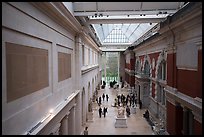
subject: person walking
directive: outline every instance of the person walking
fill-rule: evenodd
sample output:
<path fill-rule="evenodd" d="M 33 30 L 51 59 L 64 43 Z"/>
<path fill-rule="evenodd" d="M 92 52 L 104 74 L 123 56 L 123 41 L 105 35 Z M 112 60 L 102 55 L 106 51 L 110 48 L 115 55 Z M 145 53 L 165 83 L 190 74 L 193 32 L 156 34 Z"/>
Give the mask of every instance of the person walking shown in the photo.
<path fill-rule="evenodd" d="M 99 111 L 99 116 L 101 119 L 102 112 L 102 108 L 100 106 Z"/>
<path fill-rule="evenodd" d="M 105 106 L 103 109 L 104 118 L 105 118 L 107 110 L 107 108 Z"/>
<path fill-rule="evenodd" d="M 104 92 L 102 96 L 103 100 L 104 101 L 105 96 Z"/>
<path fill-rule="evenodd" d="M 101 97 L 99 97 L 99 107 L 101 104 Z"/>
<path fill-rule="evenodd" d="M 106 99 L 108 102 L 109 97 L 107 93 L 106 95 Z"/>

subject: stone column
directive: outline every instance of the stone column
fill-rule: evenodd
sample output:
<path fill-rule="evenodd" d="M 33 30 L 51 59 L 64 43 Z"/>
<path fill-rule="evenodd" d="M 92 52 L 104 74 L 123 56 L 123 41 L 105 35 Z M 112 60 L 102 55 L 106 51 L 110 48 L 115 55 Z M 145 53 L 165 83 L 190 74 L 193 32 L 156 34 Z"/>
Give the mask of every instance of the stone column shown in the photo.
<path fill-rule="evenodd" d="M 194 123 L 193 125 L 194 120 L 194 116 L 192 112 L 193 111 L 189 111 L 188 115 L 189 114 L 188 120 L 189 118 L 189 135 L 194 135 Z"/>
<path fill-rule="evenodd" d="M 74 75 L 75 85 L 75 89 L 76 89 L 80 90 L 81 88 L 79 83 L 83 83 L 80 81 L 82 80 L 81 75 L 81 70 L 82 62 L 80 54 L 80 50 L 82 52 L 81 40 L 81 36 L 79 35 L 78 34 L 75 38 L 75 43 L 74 56 L 73 56 L 75 63 L 71 64 L 75 66 L 71 68 L 74 68 L 72 72 L 73 74 L 74 72 L 75 77 Z"/>
<path fill-rule="evenodd" d="M 68 135 L 75 135 L 75 109 L 76 103 L 70 110 L 69 118 L 68 123 L 69 128 L 68 131 Z"/>
<path fill-rule="evenodd" d="M 64 115 L 66 116 L 62 119 L 61 123 L 60 132 L 61 130 L 61 135 L 68 135 L 68 115 Z"/>
<path fill-rule="evenodd" d="M 185 107 L 183 107 L 183 135 L 187 135 L 188 133 L 188 124 L 189 126 L 188 121 L 188 109 Z"/>
<path fill-rule="evenodd" d="M 49 134 L 52 135 L 59 135 L 59 131 L 60 129 L 61 123 L 59 123 L 51 130 L 53 131 Z"/>

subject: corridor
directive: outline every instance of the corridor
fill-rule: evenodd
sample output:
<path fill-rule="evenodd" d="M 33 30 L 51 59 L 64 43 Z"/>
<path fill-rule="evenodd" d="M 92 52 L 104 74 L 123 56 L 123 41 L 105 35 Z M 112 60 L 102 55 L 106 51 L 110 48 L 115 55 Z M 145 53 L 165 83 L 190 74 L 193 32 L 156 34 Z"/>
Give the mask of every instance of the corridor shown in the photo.
<path fill-rule="evenodd" d="M 87 122 L 86 124 L 88 127 L 88 134 L 91 135 L 151 135 L 154 133 L 153 132 L 150 125 L 147 122 L 142 116 L 142 115 L 146 109 L 142 109 L 140 110 L 138 104 L 136 110 L 136 114 L 131 114 L 130 117 L 127 117 L 127 128 L 115 128 L 115 118 L 117 115 L 117 107 L 110 106 L 114 104 L 114 100 L 117 94 L 123 94 L 126 96 L 128 93 L 127 89 L 120 89 L 122 88 L 117 89 L 109 88 L 109 85 L 106 85 L 105 89 L 103 89 L 99 90 L 98 94 L 98 98 L 100 95 L 102 98 L 102 93 L 107 94 L 109 95 L 109 99 L 110 100 L 106 101 L 106 97 L 104 101 L 102 99 L 102 109 L 105 105 L 105 107 L 108 107 L 108 112 L 105 118 L 104 118 L 103 114 L 101 118 L 100 119 L 98 112 L 99 107 L 97 103 L 93 103 L 93 122 Z"/>
<path fill-rule="evenodd" d="M 202 84 L 202 2 L 2 2 L 2 135 L 81 135 L 85 134 L 92 135 L 202 135 L 202 95 L 203 91 Z M 130 92 L 135 96 L 128 100 L 128 107 L 132 100 L 142 104 L 142 108 L 137 107 L 130 107 L 131 116 L 124 118 L 126 111 L 114 105 L 118 95 L 122 94 L 126 97 Z M 108 107 L 106 116 L 99 117 L 99 106 L 95 100 L 96 96 L 101 98 L 103 93 L 109 96 L 109 100 L 101 100 L 101 108 Z M 126 88 L 112 89 L 109 85 L 110 81 L 123 83 Z M 103 81 L 107 82 L 105 89 L 101 89 Z M 88 127 L 87 131 L 83 131 Z"/>

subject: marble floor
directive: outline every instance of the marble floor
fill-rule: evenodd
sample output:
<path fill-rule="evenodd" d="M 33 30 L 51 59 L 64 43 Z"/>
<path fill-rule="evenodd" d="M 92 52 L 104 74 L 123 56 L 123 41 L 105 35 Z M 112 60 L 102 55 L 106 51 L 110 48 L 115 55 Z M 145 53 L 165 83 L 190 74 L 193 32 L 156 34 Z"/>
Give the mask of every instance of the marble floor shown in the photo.
<path fill-rule="evenodd" d="M 112 106 L 114 103 L 114 98 L 115 100 L 117 94 L 122 94 L 126 95 L 128 94 L 127 89 L 110 89 L 109 86 L 105 86 L 107 87 L 104 89 L 99 90 L 98 95 L 102 97 L 103 92 L 104 93 L 109 95 L 109 99 L 110 100 L 106 101 L 106 97 L 104 101 L 102 99 L 102 103 L 101 107 L 108 107 L 108 112 L 105 118 L 103 115 L 100 119 L 98 112 L 99 107 L 97 103 L 93 103 L 93 120 L 92 122 L 88 122 L 87 121 L 86 126 L 88 126 L 88 134 L 91 135 L 153 135 L 153 131 L 152 131 L 151 127 L 143 117 L 143 114 L 146 109 L 141 109 L 141 111 L 137 105 L 136 110 L 136 114 L 130 114 L 130 117 L 127 117 L 127 128 L 115 128 L 115 119 L 117 115 L 117 107 L 112 107 Z"/>

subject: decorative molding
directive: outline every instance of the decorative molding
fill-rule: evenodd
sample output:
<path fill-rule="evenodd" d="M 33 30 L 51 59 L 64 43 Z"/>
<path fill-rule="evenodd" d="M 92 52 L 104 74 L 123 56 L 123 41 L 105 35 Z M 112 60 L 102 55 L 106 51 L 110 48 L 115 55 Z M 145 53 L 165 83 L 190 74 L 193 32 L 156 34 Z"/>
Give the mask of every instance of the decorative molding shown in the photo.
<path fill-rule="evenodd" d="M 167 54 L 171 54 L 176 53 L 176 48 L 177 50 L 176 46 L 170 46 L 166 49 L 167 53 Z"/>
<path fill-rule="evenodd" d="M 81 73 L 82 75 L 91 71 L 97 68 L 99 68 L 99 65 L 93 65 L 95 66 L 90 66 L 84 69 L 81 69 Z"/>
<path fill-rule="evenodd" d="M 156 65 L 155 78 L 158 79 L 158 73 L 159 67 L 162 61 L 164 60 L 166 63 L 167 59 L 167 52 L 163 50 L 159 55 Z"/>
<path fill-rule="evenodd" d="M 157 102 L 158 99 L 158 94 L 157 96 L 158 92 L 158 83 L 155 83 L 155 97 L 154 97 Z"/>
<path fill-rule="evenodd" d="M 194 119 L 198 121 L 198 122 L 202 124 L 202 113 L 200 114 L 194 111 L 192 111 L 193 115 L 194 115 Z"/>
<path fill-rule="evenodd" d="M 135 71 L 134 70 L 130 70 L 126 68 L 125 67 L 125 72 L 132 76 L 136 76 L 134 75 Z"/>
<path fill-rule="evenodd" d="M 150 75 L 152 75 L 151 71 L 152 73 L 152 69 L 151 60 L 148 54 L 147 53 L 144 57 L 142 68 L 142 71 L 144 71 L 144 66 L 146 61 L 147 61 L 150 67 Z"/>
<path fill-rule="evenodd" d="M 58 104 L 55 108 L 52 113 L 49 114 L 49 117 L 44 120 L 44 122 L 43 122 L 36 128 L 30 133 L 28 134 L 33 135 L 35 135 L 41 131 L 51 120 L 55 117 L 69 104 L 78 94 L 79 92 L 80 94 L 80 90 L 75 90 L 72 94 L 65 98 L 65 100 Z M 69 112 L 68 110 L 67 115 Z"/>
<path fill-rule="evenodd" d="M 196 103 L 198 105 L 202 106 L 202 98 L 197 97 L 195 98 L 194 99 L 194 103 Z"/>
<path fill-rule="evenodd" d="M 153 57 L 152 62 L 152 70 L 156 69 L 155 68 L 155 59 Z"/>
<path fill-rule="evenodd" d="M 47 15 L 54 19 L 56 19 L 55 21 L 63 26 L 69 31 L 70 31 L 70 29 L 76 33 L 80 33 L 81 29 L 82 26 L 80 24 L 72 14 L 72 13 L 68 11 L 62 2 L 42 2 L 34 3 L 36 2 L 31 2 L 31 4 L 42 11 Z M 54 13 L 56 14 L 53 14 Z"/>

